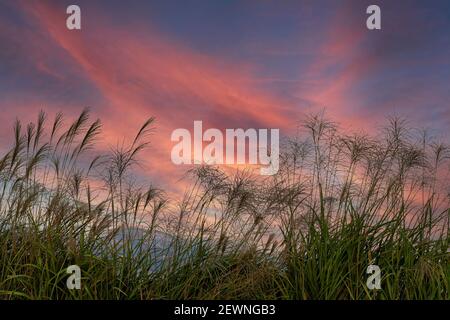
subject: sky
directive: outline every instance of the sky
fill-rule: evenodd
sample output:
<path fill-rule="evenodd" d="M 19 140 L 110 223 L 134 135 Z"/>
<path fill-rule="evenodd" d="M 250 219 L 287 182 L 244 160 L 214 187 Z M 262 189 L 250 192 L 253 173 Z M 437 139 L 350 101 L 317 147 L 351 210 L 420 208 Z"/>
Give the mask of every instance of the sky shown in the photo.
<path fill-rule="evenodd" d="M 156 116 L 155 131 L 150 149 L 143 155 L 143 164 L 139 173 L 162 187 L 174 190 L 182 187 L 179 180 L 186 168 L 172 164 L 169 155 L 174 144 L 170 140 L 171 132 L 178 128 L 193 129 L 193 120 L 202 120 L 205 127 L 222 129 L 229 128 L 280 128 L 280 135 L 291 135 L 305 114 L 323 111 L 345 129 L 373 131 L 390 115 L 406 116 L 413 123 L 448 136 L 450 117 L 450 4 L 449 0 L 414 1 L 316 0 L 274 1 L 264 0 L 240 1 L 224 0 L 160 1 L 76 0 L 66 1 L 0 0 L 0 150 L 9 146 L 14 118 L 33 121 L 41 108 L 51 116 L 61 111 L 69 117 L 75 117 L 86 107 L 103 122 L 103 137 L 97 147 L 105 150 L 123 140 L 132 139 L 147 118 Z M 66 7 L 76 3 L 81 9 L 81 30 L 67 30 L 66 25 Z M 381 9 L 381 30 L 367 30 L 366 25 L 366 7 L 376 3 Z"/>

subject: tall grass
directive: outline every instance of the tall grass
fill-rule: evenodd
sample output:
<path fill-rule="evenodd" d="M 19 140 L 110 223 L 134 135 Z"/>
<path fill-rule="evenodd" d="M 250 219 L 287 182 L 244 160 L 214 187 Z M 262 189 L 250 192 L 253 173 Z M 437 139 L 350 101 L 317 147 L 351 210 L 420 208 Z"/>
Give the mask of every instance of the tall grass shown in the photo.
<path fill-rule="evenodd" d="M 410 128 L 401 119 L 388 119 L 387 126 L 374 136 L 346 134 L 320 114 L 308 117 L 300 126 L 299 135 L 284 141 L 280 172 L 266 179 L 256 176 L 249 170 L 228 173 L 216 167 L 195 167 L 185 175 L 192 185 L 181 199 L 168 199 L 164 192 L 152 186 L 145 188 L 133 180 L 133 167 L 139 164 L 139 155 L 149 144 L 154 118 L 145 122 L 129 145 L 122 144 L 103 155 L 92 156 L 95 152 L 94 146 L 101 130 L 101 121 L 90 121 L 88 111 L 83 111 L 77 119 L 67 124 L 60 113 L 50 122 L 42 111 L 35 122 L 24 127 L 18 120 L 14 127 L 14 139 L 11 149 L 0 158 L 0 299 L 449 299 L 450 285 L 448 248 L 449 212 L 449 148 Z M 80 290 L 68 290 L 66 268 L 73 263 L 81 267 L 83 284 Z M 382 273 L 381 290 L 368 290 L 366 268 L 372 264 L 379 265 Z"/>

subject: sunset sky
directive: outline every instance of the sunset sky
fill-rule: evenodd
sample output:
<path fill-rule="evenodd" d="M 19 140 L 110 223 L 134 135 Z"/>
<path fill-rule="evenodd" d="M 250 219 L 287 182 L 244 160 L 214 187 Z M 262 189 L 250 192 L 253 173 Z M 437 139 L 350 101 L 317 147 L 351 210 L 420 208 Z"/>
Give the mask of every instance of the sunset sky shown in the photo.
<path fill-rule="evenodd" d="M 106 148 L 133 136 L 148 117 L 155 116 L 157 120 L 151 148 L 145 155 L 143 174 L 163 188 L 174 188 L 185 169 L 170 162 L 170 133 L 177 128 L 192 129 L 194 120 L 202 120 L 205 127 L 224 128 L 280 128 L 281 135 L 290 135 L 305 114 L 325 109 L 327 114 L 345 128 L 370 131 L 382 123 L 385 117 L 393 114 L 406 116 L 416 125 L 426 127 L 444 135 L 450 135 L 450 4 L 448 0 L 436 1 L 323 1 L 268 1 L 264 0 L 242 1 L 120 1 L 116 0 L 100 1 L 26 1 L 0 0 L 0 151 L 9 146 L 13 121 L 17 117 L 27 121 L 34 120 L 42 108 L 51 118 L 58 110 L 73 118 L 86 106 L 104 123 L 103 140 L 99 142 L 99 148 Z M 366 8 L 371 4 L 379 4 L 382 12 L 382 29 L 370 31 L 366 27 Z M 67 30 L 66 25 L 66 6 L 76 4 L 81 7 L 82 30 Z"/>

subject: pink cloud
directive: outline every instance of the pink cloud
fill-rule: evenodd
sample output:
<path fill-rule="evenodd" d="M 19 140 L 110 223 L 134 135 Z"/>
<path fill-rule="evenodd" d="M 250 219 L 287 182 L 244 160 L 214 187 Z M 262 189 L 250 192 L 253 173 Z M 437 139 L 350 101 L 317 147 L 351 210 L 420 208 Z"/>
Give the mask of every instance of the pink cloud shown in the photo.
<path fill-rule="evenodd" d="M 160 177 L 174 184 L 186 168 L 177 167 L 170 162 L 170 151 L 173 144 L 170 140 L 171 131 L 180 127 L 191 128 L 194 120 L 202 120 L 208 127 L 229 128 L 252 126 L 282 128 L 293 121 L 282 111 L 290 109 L 285 102 L 253 87 L 246 80 L 252 77 L 247 66 L 226 68 L 221 62 L 197 53 L 193 50 L 174 43 L 155 31 L 146 29 L 144 37 L 138 32 L 140 27 L 121 29 L 98 18 L 95 26 L 91 25 L 80 31 L 70 31 L 65 28 L 65 16 L 61 11 L 45 2 L 28 2 L 20 8 L 36 19 L 43 32 L 48 32 L 56 45 L 64 50 L 71 59 L 73 65 L 78 67 L 101 93 L 105 100 L 104 105 L 94 107 L 93 112 L 104 121 L 104 133 L 106 142 L 113 145 L 124 139 L 131 139 L 145 119 L 151 116 L 157 116 L 157 130 L 153 138 L 153 147 L 145 156 L 146 167 L 150 175 Z M 57 72 L 41 62 L 37 62 L 38 67 L 42 72 L 49 73 Z"/>

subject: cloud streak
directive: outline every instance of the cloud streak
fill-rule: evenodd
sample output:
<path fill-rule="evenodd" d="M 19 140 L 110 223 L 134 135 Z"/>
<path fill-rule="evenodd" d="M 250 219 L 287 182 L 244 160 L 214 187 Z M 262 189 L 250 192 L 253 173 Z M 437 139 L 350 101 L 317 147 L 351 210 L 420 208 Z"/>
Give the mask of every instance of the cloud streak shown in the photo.
<path fill-rule="evenodd" d="M 14 115 L 29 118 L 30 109 L 27 105 L 55 112 L 60 109 L 72 116 L 88 105 L 104 124 L 105 143 L 112 145 L 132 137 L 146 118 L 155 115 L 157 128 L 151 150 L 145 154 L 146 174 L 170 187 L 183 188 L 178 180 L 186 168 L 176 167 L 170 161 L 170 133 L 177 128 L 192 128 L 193 120 L 202 120 L 206 127 L 224 128 L 281 128 L 281 134 L 290 134 L 305 112 L 325 109 L 330 116 L 346 127 L 368 130 L 390 112 L 403 111 L 428 124 L 439 126 L 450 118 L 447 102 L 450 97 L 444 86 L 449 81 L 448 40 L 431 33 L 447 24 L 441 19 L 426 23 L 429 13 L 421 14 L 414 9 L 400 10 L 396 5 L 384 4 L 384 28 L 395 32 L 372 33 L 364 28 L 364 2 L 347 1 L 338 7 L 330 2 L 332 13 L 317 9 L 314 4 L 308 3 L 302 26 L 315 25 L 316 13 L 323 11 L 328 18 L 320 30 L 300 30 L 304 41 L 299 40 L 294 30 L 281 42 L 277 37 L 276 24 L 272 35 L 254 37 L 253 42 L 229 51 L 198 49 L 162 30 L 154 23 L 129 21 L 118 24 L 110 14 L 93 5 L 83 4 L 83 30 L 71 32 L 65 28 L 65 7 L 49 1 L 20 1 L 7 8 L 12 15 L 0 21 L 0 34 L 4 75 L 0 75 L 0 84 L 4 84 L 1 121 L 6 122 Z M 425 26 L 411 37 L 407 22 L 417 18 Z M 263 5 L 253 19 L 260 27 L 271 15 L 261 13 L 268 8 Z M 230 39 L 240 33 L 257 34 L 256 30 L 234 29 L 230 23 Z M 293 22 L 297 6 L 292 5 L 287 13 Z M 245 51 L 246 56 L 231 58 L 228 53 Z M 278 8 L 274 15 L 279 22 L 284 13 Z M 212 37 L 208 40 L 211 46 L 221 40 Z M 430 45 L 441 45 L 441 50 L 430 50 Z M 403 14 L 392 19 L 394 10 Z M 285 25 L 280 31 L 288 31 Z M 241 21 L 240 28 L 247 25 Z M 429 109 L 423 110 L 424 103 Z"/>

